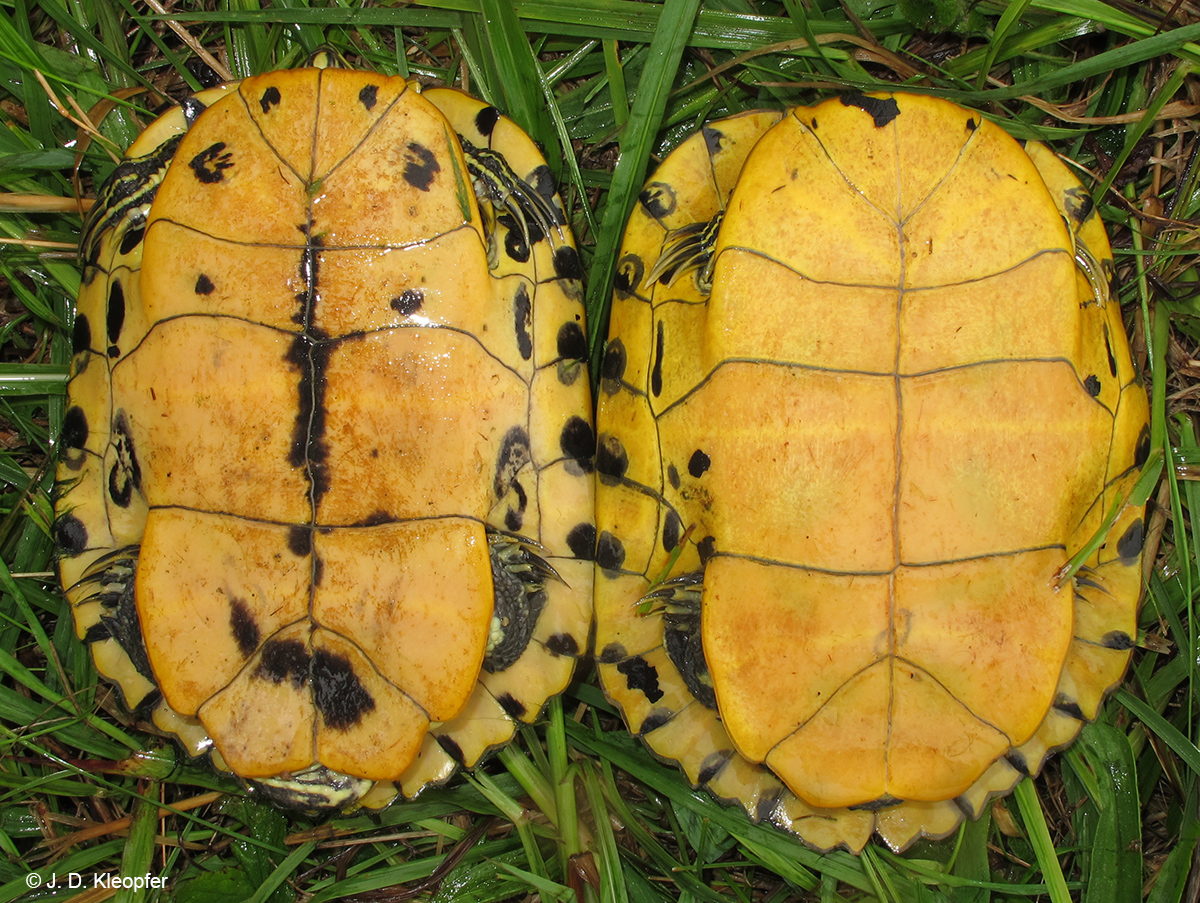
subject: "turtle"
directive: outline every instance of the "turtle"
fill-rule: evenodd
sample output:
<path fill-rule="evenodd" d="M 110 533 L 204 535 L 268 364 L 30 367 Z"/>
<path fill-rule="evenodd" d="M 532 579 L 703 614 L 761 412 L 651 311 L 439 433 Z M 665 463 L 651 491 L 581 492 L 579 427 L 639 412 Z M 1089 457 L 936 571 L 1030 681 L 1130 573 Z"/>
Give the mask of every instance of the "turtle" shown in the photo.
<path fill-rule="evenodd" d="M 711 123 L 670 152 L 638 197 L 618 256 L 610 328 L 598 379 L 595 655 L 604 690 L 654 755 L 679 763 L 691 783 L 818 848 L 860 851 L 873 835 L 898 851 L 919 837 L 942 838 L 1042 766 L 1049 752 L 1070 743 L 1126 669 L 1136 637 L 1145 511 L 1127 502 L 1149 450 L 1148 406 L 1113 289 L 1114 263 L 1103 225 L 1085 188 L 1045 145 L 1019 142 L 976 112 L 930 96 L 849 94 L 785 111 L 753 111 Z M 1063 567 L 1099 533 L 1101 544 L 1068 579 Z"/>
<path fill-rule="evenodd" d="M 255 76 L 192 95 L 146 128 L 102 188 L 87 221 L 54 510 L 60 574 L 79 636 L 132 713 L 284 806 L 315 810 L 381 804 L 441 782 L 506 742 L 567 684 L 589 639 L 594 548 L 592 423 L 579 259 L 550 167 L 530 137 L 495 108 L 459 91 L 348 68 L 316 65 Z"/>

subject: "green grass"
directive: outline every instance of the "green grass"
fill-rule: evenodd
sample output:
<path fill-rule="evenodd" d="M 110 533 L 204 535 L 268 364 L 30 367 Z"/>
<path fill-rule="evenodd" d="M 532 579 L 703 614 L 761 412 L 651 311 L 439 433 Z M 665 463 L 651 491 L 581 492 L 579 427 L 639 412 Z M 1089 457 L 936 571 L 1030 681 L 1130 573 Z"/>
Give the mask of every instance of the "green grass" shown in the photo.
<path fill-rule="evenodd" d="M 399 8 L 312 7 L 304 0 L 273 5 L 234 0 L 164 21 L 129 0 L 2 0 L 0 15 L 0 426 L 0 903 L 26 897 L 30 876 L 161 875 L 167 889 L 118 890 L 118 900 L 252 901 L 398 900 L 403 887 L 435 900 L 757 901 L 864 899 L 977 903 L 990 900 L 1180 901 L 1200 833 L 1194 601 L 1200 582 L 1200 526 L 1188 513 L 1200 497 L 1200 437 L 1196 436 L 1200 169 L 1195 163 L 1200 29 L 1195 4 L 1046 0 L 968 3 L 957 0 L 687 0 L 427 0 Z M 380 812 L 312 821 L 246 799 L 235 782 L 127 721 L 77 641 L 51 570 L 49 458 L 61 419 L 70 341 L 64 330 L 80 277 L 72 256 L 81 223 L 71 198 L 90 197 L 149 110 L 198 86 L 197 51 L 206 51 L 235 77 L 299 62 L 325 44 L 360 66 L 458 84 L 499 105 L 542 142 L 560 179 L 583 251 L 593 349 L 600 344 L 620 228 L 653 162 L 708 119 L 748 109 L 808 102 L 836 90 L 904 84 L 979 108 L 1020 136 L 1046 139 L 1085 168 L 1114 241 L 1134 351 L 1152 390 L 1154 441 L 1170 465 L 1151 493 L 1149 578 L 1138 650 L 1124 684 L 1078 742 L 1040 777 L 947 840 L 916 845 L 901 856 L 874 846 L 861 856 L 816 853 L 713 802 L 627 737 L 587 670 L 540 725 L 474 775 Z M 101 137 L 88 141 L 71 121 L 76 107 L 102 118 Z"/>

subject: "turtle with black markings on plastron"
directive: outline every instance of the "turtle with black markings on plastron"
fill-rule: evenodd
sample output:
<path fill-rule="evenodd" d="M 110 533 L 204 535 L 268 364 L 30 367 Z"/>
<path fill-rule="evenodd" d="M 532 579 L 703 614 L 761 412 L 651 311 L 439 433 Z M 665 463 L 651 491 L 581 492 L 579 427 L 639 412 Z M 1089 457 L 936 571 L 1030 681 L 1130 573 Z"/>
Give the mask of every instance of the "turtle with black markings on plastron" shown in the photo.
<path fill-rule="evenodd" d="M 413 795 L 504 743 L 568 682 L 589 640 L 592 573 L 592 436 L 579 262 L 552 175 L 533 142 L 505 116 L 464 94 L 361 71 L 311 68 L 263 75 L 195 95 L 148 127 L 99 194 L 82 247 L 85 271 L 74 324 L 74 355 L 62 436 L 55 527 L 62 577 L 81 637 L 134 712 L 287 805 L 322 809 Z"/>
<path fill-rule="evenodd" d="M 1104 230 L 1084 188 L 1043 145 L 1022 145 L 976 113 L 930 97 L 899 95 L 837 99 L 783 113 L 751 113 L 714 123 L 678 147 L 655 172 L 629 222 L 620 257 L 598 407 L 596 653 L 604 689 L 654 753 L 679 763 L 691 781 L 822 848 L 861 850 L 873 833 L 898 850 L 920 836 L 944 837 L 1073 739 L 1126 669 L 1133 643 L 1141 580 L 1143 511 L 1126 506 L 1078 573 L 1060 588 L 1058 571 L 1096 533 L 1114 502 L 1127 497 L 1149 452 L 1147 397 L 1130 357 L 1118 303 L 1108 290 L 1114 267 Z"/>

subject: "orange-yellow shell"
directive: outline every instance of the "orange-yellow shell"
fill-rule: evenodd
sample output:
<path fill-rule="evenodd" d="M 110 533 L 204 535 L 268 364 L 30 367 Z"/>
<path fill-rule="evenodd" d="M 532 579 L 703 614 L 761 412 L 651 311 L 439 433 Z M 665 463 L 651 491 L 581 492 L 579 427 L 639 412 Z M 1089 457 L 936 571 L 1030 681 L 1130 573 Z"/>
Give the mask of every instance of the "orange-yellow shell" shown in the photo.
<path fill-rule="evenodd" d="M 150 127 L 131 152 L 95 216 L 80 300 L 58 508 L 63 581 L 101 672 L 117 682 L 128 702 L 197 751 L 212 742 L 225 766 L 244 778 L 282 779 L 318 766 L 348 778 L 397 784 L 408 796 L 504 742 L 569 680 L 590 628 L 592 507 L 590 422 L 577 257 L 545 163 L 531 140 L 495 110 L 456 91 L 433 90 L 363 71 L 303 69 L 260 76 L 201 95 Z M 546 602 L 522 656 L 502 667 L 482 667 L 496 632 L 488 528 L 531 540 L 562 579 L 546 581 Z M 556 229 L 521 228 L 477 197 L 458 135 L 494 152 L 555 210 Z M 146 660 L 112 622 L 116 595 L 133 592 Z M 137 565 L 127 579 L 109 553 Z"/>
<path fill-rule="evenodd" d="M 822 847 L 860 849 L 873 832 L 898 849 L 919 835 L 943 836 L 1075 736 L 1125 670 L 1136 629 L 1143 512 L 1126 508 L 1077 577 L 1059 588 L 1056 573 L 1099 529 L 1113 501 L 1128 494 L 1148 447 L 1147 400 L 1131 362 L 1118 304 L 1108 293 L 1112 253 L 1088 197 L 1064 166 L 1040 145 L 1024 147 L 978 114 L 934 98 L 900 95 L 837 100 L 780 114 L 750 114 L 712 124 L 672 153 L 651 179 L 626 229 L 600 392 L 596 650 L 605 689 L 654 752 L 681 763 L 691 780 Z M 665 643 L 663 606 L 641 615 L 637 604 L 660 579 L 703 570 L 698 629 L 716 708 L 694 697 Z M 673 280 L 653 268 L 672 232 L 721 213 L 710 295 L 691 273 Z"/>

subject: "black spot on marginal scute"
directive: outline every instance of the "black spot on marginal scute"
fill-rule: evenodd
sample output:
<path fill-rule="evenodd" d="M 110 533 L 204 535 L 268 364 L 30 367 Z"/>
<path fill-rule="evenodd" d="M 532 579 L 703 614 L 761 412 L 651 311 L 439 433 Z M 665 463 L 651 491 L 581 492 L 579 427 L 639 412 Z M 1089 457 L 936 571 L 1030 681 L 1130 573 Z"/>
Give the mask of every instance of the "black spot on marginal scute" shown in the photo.
<path fill-rule="evenodd" d="M 225 178 L 224 171 L 233 166 L 232 153 L 225 151 L 226 146 L 225 142 L 217 142 L 197 154 L 188 164 L 193 172 L 197 180 L 203 184 L 217 184 Z"/>
<path fill-rule="evenodd" d="M 336 730 L 347 730 L 359 724 L 365 715 L 375 709 L 375 701 L 356 675 L 350 661 L 345 657 L 319 648 L 313 655 L 312 675 L 313 687 L 313 700 L 326 725 Z"/>
<path fill-rule="evenodd" d="M 621 661 L 628 657 L 627 651 L 623 645 L 617 642 L 613 642 L 606 645 L 597 655 L 597 661 L 603 664 L 613 664 Z"/>
<path fill-rule="evenodd" d="M 597 473 L 603 478 L 607 477 L 615 480 L 623 477 L 628 469 L 630 463 L 628 454 L 618 437 L 609 434 L 601 434 L 597 448 L 595 465 Z"/>
<path fill-rule="evenodd" d="M 702 134 L 706 145 L 707 151 L 710 156 L 715 156 L 721 151 L 724 138 L 723 133 L 710 126 L 706 126 L 702 128 Z"/>
<path fill-rule="evenodd" d="M 137 705 L 130 707 L 134 718 L 140 721 L 153 721 L 153 713 L 163 699 L 161 691 L 156 687 L 147 693 Z M 126 702 L 128 705 L 129 701 L 127 698 Z"/>
<path fill-rule="evenodd" d="M 617 671 L 625 677 L 628 689 L 642 692 L 651 703 L 657 702 L 664 695 L 659 686 L 657 669 L 640 656 L 625 660 L 617 665 Z"/>
<path fill-rule="evenodd" d="M 733 757 L 733 751 L 729 749 L 723 749 L 712 752 L 702 760 L 698 773 L 698 784 L 706 784 L 716 776 Z"/>
<path fill-rule="evenodd" d="M 1131 523 L 1117 542 L 1117 551 L 1120 558 L 1123 562 L 1132 563 L 1140 556 L 1144 542 L 1144 521 L 1140 518 Z"/>
<path fill-rule="evenodd" d="M 619 260 L 614 277 L 614 291 L 621 296 L 627 296 L 634 293 L 642 283 L 645 271 L 645 265 L 641 258 L 634 254 L 627 254 Z"/>
<path fill-rule="evenodd" d="M 500 117 L 499 111 L 494 106 L 486 106 L 477 113 L 474 120 L 474 124 L 477 131 L 484 136 L 490 136 Z"/>
<path fill-rule="evenodd" d="M 844 106 L 853 106 L 862 109 L 872 117 L 876 128 L 881 128 L 891 123 L 900 113 L 896 99 L 891 97 L 887 98 L 874 98 L 861 94 L 855 93 L 841 96 L 841 101 Z"/>
<path fill-rule="evenodd" d="M 86 315 L 82 314 L 77 314 L 73 325 L 72 336 L 72 353 L 75 354 L 88 350 L 91 343 L 91 332 L 90 323 Z"/>
<path fill-rule="evenodd" d="M 643 720 L 638 731 L 639 735 L 644 735 L 653 731 L 665 725 L 673 719 L 675 713 L 665 708 L 656 708 L 647 714 Z M 659 697 L 661 697 L 661 691 L 659 691 Z"/>
<path fill-rule="evenodd" d="M 461 766 L 465 766 L 465 758 L 461 747 L 450 737 L 446 735 L 436 735 L 436 739 L 439 745 L 446 754 L 455 762 Z"/>
<path fill-rule="evenodd" d="M 273 85 L 264 90 L 259 100 L 261 110 L 265 114 L 270 112 L 272 108 L 278 105 L 281 101 L 281 95 L 279 89 Z"/>
<path fill-rule="evenodd" d="M 109 472 L 108 487 L 109 498 L 121 508 L 127 508 L 131 502 L 133 490 L 140 489 L 140 467 L 134 447 L 127 416 L 122 411 L 114 420 L 110 441 L 114 451 L 114 462 Z"/>
<path fill-rule="evenodd" d="M 668 483 L 676 490 L 680 489 L 681 481 L 678 471 L 673 463 L 668 465 L 667 472 Z"/>
<path fill-rule="evenodd" d="M 975 811 L 969 800 L 961 796 L 952 798 L 952 801 L 964 817 L 974 819 L 979 813 Z"/>
<path fill-rule="evenodd" d="M 549 208 L 553 210 L 555 222 L 559 225 L 565 224 L 566 217 L 555 202 L 555 195 L 557 191 L 557 185 L 553 172 L 547 164 L 540 164 L 529 174 L 526 180 L 541 197 L 546 201 Z"/>
<path fill-rule="evenodd" d="M 601 374 L 602 380 L 614 383 L 611 388 L 606 388 L 610 395 L 615 393 L 619 387 L 616 383 L 623 379 L 628 363 L 628 355 L 623 341 L 619 338 L 614 338 L 608 343 L 602 363 Z"/>
<path fill-rule="evenodd" d="M 497 222 L 504 230 L 504 247 L 506 256 L 510 259 L 519 263 L 527 263 L 530 257 L 530 244 L 540 240 L 544 237 L 535 224 L 527 221 L 523 230 L 514 217 L 508 214 L 503 214 L 497 217 Z M 526 235 L 528 231 L 528 241 Z"/>
<path fill-rule="evenodd" d="M 521 719 L 527 711 L 526 706 L 517 699 L 510 693 L 506 692 L 497 697 L 496 700 L 503 710 L 513 719 Z"/>
<path fill-rule="evenodd" d="M 701 450 L 697 449 L 690 458 L 688 464 L 688 472 L 694 478 L 700 478 L 711 466 L 711 458 Z"/>
<path fill-rule="evenodd" d="M 297 639 L 276 639 L 268 641 L 263 645 L 260 656 L 260 661 L 252 676 L 279 684 L 288 679 L 296 690 L 302 689 L 308 682 L 311 657 L 304 643 Z"/>
<path fill-rule="evenodd" d="M 190 96 L 182 101 L 179 105 L 189 129 L 207 108 L 207 105 L 194 96 Z M 204 88 L 217 87 L 223 80 L 218 74 L 206 65 L 202 67 L 206 74 L 198 74 L 193 71 Z M 189 70 L 193 69 L 191 64 L 201 62 L 193 57 L 187 63 Z"/>
<path fill-rule="evenodd" d="M 563 324 L 558 331 L 556 339 L 556 350 L 560 359 L 584 361 L 587 357 L 587 343 L 583 330 L 578 322 L 571 320 Z"/>
<path fill-rule="evenodd" d="M 664 520 L 662 543 L 664 551 L 669 552 L 673 551 L 679 542 L 682 531 L 682 523 L 680 517 L 675 511 L 671 510 L 667 514 Z"/>
<path fill-rule="evenodd" d="M 378 85 L 366 85 L 359 91 L 358 100 L 367 111 L 372 110 L 377 101 L 378 89 Z"/>
<path fill-rule="evenodd" d="M 657 324 L 654 362 L 651 375 L 651 392 L 656 397 L 660 397 L 662 388 L 662 367 L 664 348 L 664 322 L 660 319 Z"/>
<path fill-rule="evenodd" d="M 601 569 L 614 571 L 620 569 L 624 562 L 626 555 L 622 542 L 613 534 L 607 531 L 602 531 L 597 542 L 596 560 Z"/>
<path fill-rule="evenodd" d="M 1072 718 L 1082 721 L 1086 720 L 1082 711 L 1077 702 L 1069 698 L 1062 694 L 1058 694 L 1053 703 L 1053 707 L 1060 712 Z"/>
<path fill-rule="evenodd" d="M 521 468 L 531 461 L 530 443 L 528 434 L 525 429 L 519 426 L 514 426 L 508 430 L 503 439 L 497 458 L 493 484 L 493 490 L 496 497 L 501 498 L 507 494 Z"/>
<path fill-rule="evenodd" d="M 126 311 L 126 306 L 123 285 L 119 279 L 113 279 L 110 284 L 110 288 L 106 313 L 106 323 L 108 340 L 110 344 L 116 344 L 120 336 L 123 327 Z"/>
<path fill-rule="evenodd" d="M 1100 645 L 1114 650 L 1125 651 L 1132 649 L 1135 646 L 1133 640 L 1128 633 L 1118 630 L 1107 632 L 1100 640 Z"/>
<path fill-rule="evenodd" d="M 126 230 L 122 236 L 119 248 L 119 254 L 126 255 L 130 253 L 141 243 L 144 236 L 144 226 L 137 226 Z"/>
<path fill-rule="evenodd" d="M 260 636 L 260 631 L 251 611 L 245 600 L 236 597 L 230 599 L 230 627 L 238 647 L 244 658 L 248 658 L 258 647 Z"/>
<path fill-rule="evenodd" d="M 1084 382 L 1084 387 L 1091 397 L 1096 397 L 1100 394 L 1101 388 L 1101 384 L 1099 379 L 1093 374 L 1087 377 Z"/>
<path fill-rule="evenodd" d="M 671 214 L 675 211 L 677 204 L 675 191 L 670 185 L 660 182 L 650 182 L 638 196 L 639 201 L 650 216 L 656 219 L 660 219 Z"/>
<path fill-rule="evenodd" d="M 406 147 L 407 152 L 404 156 L 405 163 L 402 175 L 406 182 L 421 191 L 429 191 L 436 175 L 440 171 L 440 167 L 433 152 L 416 142 L 409 142 Z"/>
<path fill-rule="evenodd" d="M 553 257 L 554 270 L 557 278 L 577 280 L 582 279 L 582 269 L 579 257 L 576 249 L 568 245 L 563 245 L 555 250 Z"/>
<path fill-rule="evenodd" d="M 514 326 L 518 349 L 522 359 L 528 361 L 532 353 L 532 338 L 530 333 L 532 306 L 530 297 L 525 285 L 521 282 L 513 300 Z"/>
<path fill-rule="evenodd" d="M 1139 467 L 1143 466 L 1149 457 L 1150 451 L 1150 431 L 1148 426 L 1143 426 L 1139 434 L 1136 446 L 1135 455 L 1135 465 Z"/>
<path fill-rule="evenodd" d="M 197 278 L 194 287 L 195 294 L 202 295 L 207 295 L 213 292 L 215 288 L 214 284 L 206 274 L 201 273 Z"/>
<path fill-rule="evenodd" d="M 1079 190 L 1071 197 L 1074 202 L 1068 205 L 1068 210 L 1072 217 L 1076 222 L 1083 223 L 1091 214 L 1094 208 L 1094 201 L 1090 194 L 1084 190 Z"/>
<path fill-rule="evenodd" d="M 875 812 L 896 806 L 902 801 L 896 797 L 889 795 L 884 795 L 875 799 L 859 804 L 852 805 L 848 807 L 851 811 L 864 811 Z"/>
<path fill-rule="evenodd" d="M 753 816 L 753 822 L 758 823 L 764 820 L 770 821 L 780 801 L 784 789 L 780 788 L 771 793 L 765 794 L 759 798 Z"/>
<path fill-rule="evenodd" d="M 706 565 L 716 553 L 716 544 L 715 537 L 709 536 L 705 536 L 697 545 L 697 550 L 701 563 Z"/>
<path fill-rule="evenodd" d="M 405 316 L 412 315 L 422 308 L 424 299 L 423 292 L 418 289 L 406 289 L 401 294 L 390 301 L 390 307 Z"/>
<path fill-rule="evenodd" d="M 592 458 L 596 450 L 596 438 L 591 426 L 586 420 L 578 416 L 571 416 L 561 431 L 559 439 L 560 447 L 565 456 L 576 460 L 585 471 L 590 470 Z"/>
<path fill-rule="evenodd" d="M 557 656 L 564 656 L 573 657 L 579 655 L 579 646 L 574 637 L 566 633 L 558 633 L 550 636 L 545 643 L 545 647 L 548 651 Z"/>
<path fill-rule="evenodd" d="M 65 448 L 73 450 L 81 450 L 85 447 L 89 434 L 89 428 L 86 416 L 81 407 L 72 405 L 65 413 L 60 436 L 60 442 Z"/>
<path fill-rule="evenodd" d="M 65 555 L 74 556 L 83 552 L 87 547 L 89 539 L 86 527 L 80 519 L 72 514 L 66 514 L 56 519 L 54 523 L 53 532 L 55 542 L 58 547 Z"/>
<path fill-rule="evenodd" d="M 968 118 L 966 123 L 966 127 L 969 132 L 974 132 L 978 127 L 978 122 L 973 118 Z"/>
<path fill-rule="evenodd" d="M 566 542 L 574 557 L 580 560 L 594 560 L 596 543 L 596 527 L 590 523 L 581 523 L 572 528 L 567 534 Z"/>
<path fill-rule="evenodd" d="M 312 532 L 307 526 L 293 525 L 288 529 L 287 544 L 290 552 L 298 557 L 305 557 L 313 552 L 313 541 Z"/>

